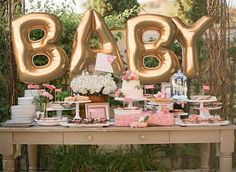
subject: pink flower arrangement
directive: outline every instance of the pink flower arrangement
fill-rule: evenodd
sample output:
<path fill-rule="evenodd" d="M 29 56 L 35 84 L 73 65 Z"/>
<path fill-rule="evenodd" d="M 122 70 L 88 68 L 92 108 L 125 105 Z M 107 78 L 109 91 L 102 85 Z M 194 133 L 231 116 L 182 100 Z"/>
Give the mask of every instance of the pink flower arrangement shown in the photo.
<path fill-rule="evenodd" d="M 35 97 L 35 101 L 40 105 L 41 110 L 43 110 L 44 105 L 42 104 L 46 104 L 51 100 L 53 100 L 53 90 L 55 94 L 62 91 L 62 89 L 59 89 L 57 88 L 53 85 L 45 83 L 46 84 L 42 84 L 43 89 L 40 89 L 40 85 L 34 84 L 30 84 L 26 87 L 29 89 L 34 89 L 38 90 L 38 96 Z"/>
<path fill-rule="evenodd" d="M 129 69 L 128 71 L 124 72 L 124 76 L 122 76 L 122 80 L 138 80 L 138 75 L 133 72 L 132 73 Z"/>
<path fill-rule="evenodd" d="M 115 93 L 115 97 L 124 97 L 124 95 L 120 89 L 118 89 Z"/>
<path fill-rule="evenodd" d="M 115 93 L 115 97 L 119 97 L 121 93 L 122 93 L 120 89 L 118 89 Z"/>
<path fill-rule="evenodd" d="M 134 73 L 131 72 L 129 76 L 130 80 L 138 80 L 138 76 Z"/>
<path fill-rule="evenodd" d="M 39 95 L 42 96 L 46 97 L 50 100 L 54 99 L 53 98 L 53 95 L 46 91 L 44 91 Z"/>
<path fill-rule="evenodd" d="M 53 85 L 47 84 L 43 84 L 44 87 L 50 90 L 53 90 L 57 88 Z"/>
<path fill-rule="evenodd" d="M 53 85 L 45 83 L 46 84 L 42 84 L 43 87 L 51 91 L 55 90 L 60 90 L 58 89 Z M 27 87 L 29 89 L 35 89 L 39 90 L 40 89 L 40 85 L 36 84 L 28 84 Z M 57 91 L 59 92 L 61 91 Z"/>
<path fill-rule="evenodd" d="M 27 88 L 30 89 L 39 89 L 41 87 L 39 85 L 35 84 L 31 84 L 27 85 Z"/>

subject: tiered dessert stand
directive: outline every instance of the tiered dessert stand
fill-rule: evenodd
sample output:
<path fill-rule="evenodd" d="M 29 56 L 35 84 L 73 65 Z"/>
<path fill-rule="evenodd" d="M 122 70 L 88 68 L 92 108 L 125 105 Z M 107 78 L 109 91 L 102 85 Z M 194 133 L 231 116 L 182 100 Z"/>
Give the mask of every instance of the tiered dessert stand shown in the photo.
<path fill-rule="evenodd" d="M 211 110 L 217 110 L 222 108 L 222 106 L 219 106 L 210 108 L 205 106 L 206 103 L 216 102 L 217 100 L 218 99 L 214 96 L 212 96 L 208 99 L 200 98 L 194 99 L 190 99 L 184 100 L 184 102 L 195 103 L 199 104 L 199 107 L 195 107 L 192 109 L 196 109 L 199 110 L 199 117 L 202 119 L 221 118 L 220 117 L 219 115 L 212 115 L 208 112 Z M 222 121 L 221 120 L 217 122 L 203 122 L 205 121 L 198 123 L 184 123 L 180 122 L 176 123 L 177 125 L 184 126 L 217 126 L 228 125 L 230 122 L 228 120 Z"/>
<path fill-rule="evenodd" d="M 201 100 L 198 99 L 194 100 L 195 99 L 186 100 L 186 102 L 195 103 L 199 103 L 199 108 L 195 108 L 193 109 L 198 109 L 199 111 L 199 116 L 202 118 L 208 118 L 212 116 L 209 112 L 209 110 L 212 110 L 221 109 L 221 106 L 213 108 L 204 107 L 204 103 L 216 102 L 217 100 L 217 98 L 213 96 L 209 99 Z"/>

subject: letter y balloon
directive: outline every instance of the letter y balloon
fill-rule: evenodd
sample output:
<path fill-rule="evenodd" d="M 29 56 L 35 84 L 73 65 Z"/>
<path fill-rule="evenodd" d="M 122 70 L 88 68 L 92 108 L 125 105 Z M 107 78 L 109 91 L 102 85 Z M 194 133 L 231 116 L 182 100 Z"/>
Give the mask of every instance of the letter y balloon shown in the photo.
<path fill-rule="evenodd" d="M 200 35 L 213 24 L 214 20 L 214 17 L 206 16 L 202 16 L 197 22 L 192 25 L 187 25 L 181 21 L 182 20 L 177 17 L 173 17 L 172 19 L 173 21 L 176 25 L 178 29 L 177 39 L 180 43 L 182 47 L 183 51 L 183 65 L 184 73 L 189 77 L 195 77 L 199 75 L 199 56 L 197 46 L 197 41 Z"/>

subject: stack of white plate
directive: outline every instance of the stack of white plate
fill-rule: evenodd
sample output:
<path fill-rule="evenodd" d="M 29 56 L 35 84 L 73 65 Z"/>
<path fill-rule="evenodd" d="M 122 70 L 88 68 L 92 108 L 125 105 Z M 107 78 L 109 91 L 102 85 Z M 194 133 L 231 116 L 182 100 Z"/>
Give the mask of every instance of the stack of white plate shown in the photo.
<path fill-rule="evenodd" d="M 33 90 L 29 89 L 26 89 L 24 92 L 24 96 L 27 97 L 34 97 L 38 95 L 39 90 L 31 89 Z"/>
<path fill-rule="evenodd" d="M 19 97 L 18 100 L 18 105 L 32 105 L 34 102 L 34 97 Z"/>
<path fill-rule="evenodd" d="M 28 105 L 24 104 L 26 105 L 16 105 L 11 107 L 11 117 L 12 121 L 14 121 L 16 123 L 29 123 L 33 122 L 34 119 L 36 114 L 36 105 Z"/>

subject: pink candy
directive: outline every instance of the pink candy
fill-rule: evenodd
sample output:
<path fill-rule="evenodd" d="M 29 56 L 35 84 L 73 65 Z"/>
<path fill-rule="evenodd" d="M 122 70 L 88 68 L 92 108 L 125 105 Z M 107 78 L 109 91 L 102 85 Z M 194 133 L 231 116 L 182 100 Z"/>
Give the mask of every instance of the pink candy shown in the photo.
<path fill-rule="evenodd" d="M 161 113 L 159 114 L 153 114 L 149 116 L 149 121 L 148 119 L 149 125 L 155 126 L 156 125 L 162 125 L 167 126 L 174 125 L 174 119 L 173 114 L 169 113 L 170 114 L 165 114 Z"/>
<path fill-rule="evenodd" d="M 115 125 L 118 126 L 124 126 L 124 127 L 128 126 L 126 127 L 130 126 L 130 123 L 135 122 L 137 122 L 141 116 L 145 116 L 142 114 L 132 114 L 120 115 L 116 115 L 115 113 Z"/>
<path fill-rule="evenodd" d="M 130 122 L 130 127 L 133 128 L 144 128 L 148 126 L 148 123 L 146 122 L 132 122 L 131 124 Z"/>

